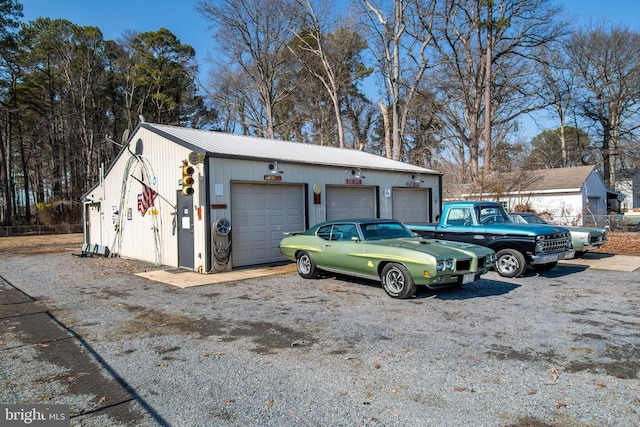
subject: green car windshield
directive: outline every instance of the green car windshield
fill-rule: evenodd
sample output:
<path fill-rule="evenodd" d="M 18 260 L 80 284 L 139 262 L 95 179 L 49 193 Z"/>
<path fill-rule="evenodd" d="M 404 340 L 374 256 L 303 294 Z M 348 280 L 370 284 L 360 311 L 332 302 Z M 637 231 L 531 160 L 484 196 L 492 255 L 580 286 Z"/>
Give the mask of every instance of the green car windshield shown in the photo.
<path fill-rule="evenodd" d="M 360 226 L 361 230 L 366 241 L 401 238 L 416 237 L 413 233 L 400 223 L 394 222 L 383 223 L 379 222 L 373 223 L 361 223 Z"/>
<path fill-rule="evenodd" d="M 517 218 L 515 221 L 519 222 L 518 221 L 517 219 L 520 219 L 519 223 L 520 222 L 528 223 L 533 224 L 548 224 L 548 222 L 547 222 L 540 217 L 536 215 L 528 214 L 525 215 L 513 215 L 513 217 Z"/>

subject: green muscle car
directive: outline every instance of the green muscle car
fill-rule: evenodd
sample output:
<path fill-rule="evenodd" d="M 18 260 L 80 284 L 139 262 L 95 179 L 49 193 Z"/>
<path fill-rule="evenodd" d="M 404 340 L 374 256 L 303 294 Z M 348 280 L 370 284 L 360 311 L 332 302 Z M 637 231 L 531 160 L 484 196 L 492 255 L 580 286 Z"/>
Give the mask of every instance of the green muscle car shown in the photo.
<path fill-rule="evenodd" d="M 350 219 L 320 223 L 302 233 L 286 233 L 280 244 L 280 251 L 287 258 L 296 262 L 298 273 L 304 278 L 317 278 L 325 271 L 381 281 L 386 294 L 396 298 L 409 298 L 415 294 L 416 286 L 421 285 L 434 289 L 450 287 L 459 287 L 477 280 L 495 264 L 495 252 L 488 248 L 474 244 L 419 238 L 400 221 L 387 219 Z"/>

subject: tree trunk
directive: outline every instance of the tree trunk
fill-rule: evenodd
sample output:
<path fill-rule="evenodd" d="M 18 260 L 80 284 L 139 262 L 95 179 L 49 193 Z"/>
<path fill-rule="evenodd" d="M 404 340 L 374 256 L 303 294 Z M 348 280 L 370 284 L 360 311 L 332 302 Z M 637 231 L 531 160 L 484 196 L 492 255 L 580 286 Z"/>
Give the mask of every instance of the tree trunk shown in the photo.
<path fill-rule="evenodd" d="M 568 163 L 568 155 L 566 139 L 565 130 L 565 121 L 564 116 L 561 111 L 559 111 L 560 127 L 560 132 L 561 148 L 563 160 L 563 167 L 567 167 Z M 562 110 L 559 106 L 557 110 Z"/>
<path fill-rule="evenodd" d="M 486 40 L 487 44 L 486 49 L 485 80 L 484 102 L 485 106 L 484 127 L 484 147 L 483 178 L 489 175 L 491 171 L 492 127 L 492 110 L 491 106 L 492 82 L 492 48 L 493 16 L 492 1 L 487 1 L 487 35 Z"/>
<path fill-rule="evenodd" d="M 24 194 L 25 212 L 25 216 L 26 222 L 30 224 L 31 220 L 30 193 L 30 178 L 28 162 L 27 156 L 25 152 L 24 142 L 19 122 L 18 123 L 18 136 L 20 156 L 21 164 L 23 172 L 23 184 Z M 9 137 L 11 137 L 11 132 L 9 132 Z"/>
<path fill-rule="evenodd" d="M 6 149 L 2 130 L 0 130 L 0 190 L 1 190 L 0 194 L 4 203 L 2 215 L 0 219 L 2 224 L 9 224 L 12 217 L 12 208 L 9 181 L 9 174 L 7 158 L 7 149 Z"/>
<path fill-rule="evenodd" d="M 391 159 L 392 157 L 391 134 L 391 130 L 389 120 L 388 108 L 387 107 L 382 100 L 379 100 L 379 104 L 381 111 L 381 115 L 383 120 L 384 134 L 385 153 L 387 158 Z"/>

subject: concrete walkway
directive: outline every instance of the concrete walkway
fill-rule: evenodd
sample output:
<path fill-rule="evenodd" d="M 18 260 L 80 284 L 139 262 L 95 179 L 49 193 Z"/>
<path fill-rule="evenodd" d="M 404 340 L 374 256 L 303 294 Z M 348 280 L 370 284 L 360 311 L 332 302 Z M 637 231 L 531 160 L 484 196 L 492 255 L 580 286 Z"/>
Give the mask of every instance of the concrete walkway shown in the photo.
<path fill-rule="evenodd" d="M 183 288 L 228 282 L 244 280 L 280 274 L 296 272 L 296 263 L 289 264 L 271 267 L 265 267 L 250 269 L 242 269 L 217 273 L 204 274 L 182 269 L 156 270 L 135 274 L 148 279 Z"/>
<path fill-rule="evenodd" d="M 636 271 L 640 269 L 640 256 L 618 255 L 599 253 L 586 253 L 581 257 L 576 258 L 569 260 L 563 260 L 559 262 L 559 265 L 564 265 L 581 266 L 598 270 L 620 271 L 631 272 Z"/>

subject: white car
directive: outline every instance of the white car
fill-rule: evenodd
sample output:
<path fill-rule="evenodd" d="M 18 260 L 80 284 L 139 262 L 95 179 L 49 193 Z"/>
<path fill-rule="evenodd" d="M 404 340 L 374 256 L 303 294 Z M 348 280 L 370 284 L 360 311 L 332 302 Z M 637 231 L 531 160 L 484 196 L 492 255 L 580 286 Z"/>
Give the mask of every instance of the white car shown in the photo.
<path fill-rule="evenodd" d="M 573 249 L 575 250 L 576 256 L 581 255 L 588 251 L 603 245 L 607 242 L 607 230 L 603 228 L 568 226 L 563 226 L 570 231 Z M 526 223 L 551 224 L 535 213 L 527 212 L 508 212 L 509 216 L 515 223 Z"/>

